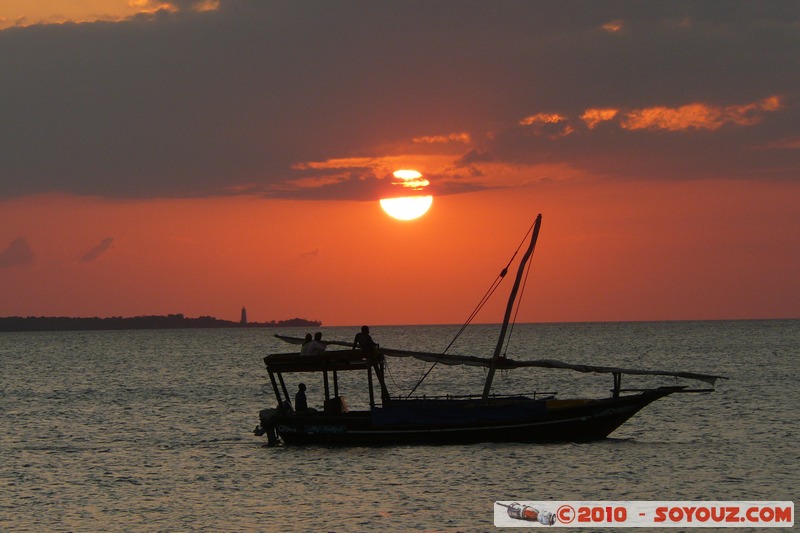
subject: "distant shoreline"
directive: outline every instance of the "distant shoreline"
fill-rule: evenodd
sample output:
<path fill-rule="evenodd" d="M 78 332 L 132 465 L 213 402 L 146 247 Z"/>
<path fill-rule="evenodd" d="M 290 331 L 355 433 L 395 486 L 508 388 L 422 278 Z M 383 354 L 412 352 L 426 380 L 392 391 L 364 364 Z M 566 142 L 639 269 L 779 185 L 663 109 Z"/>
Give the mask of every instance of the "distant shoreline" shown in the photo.
<path fill-rule="evenodd" d="M 214 317 L 206 316 L 195 318 L 187 318 L 182 314 L 172 314 L 163 316 L 111 317 L 107 318 L 55 317 L 0 317 L 0 332 L 49 331 L 82 331 L 105 330 L 175 329 L 249 328 L 294 327 L 319 327 L 323 324 L 318 321 L 296 318 L 286 320 L 265 322 L 250 322 L 244 323 L 219 319 Z"/>

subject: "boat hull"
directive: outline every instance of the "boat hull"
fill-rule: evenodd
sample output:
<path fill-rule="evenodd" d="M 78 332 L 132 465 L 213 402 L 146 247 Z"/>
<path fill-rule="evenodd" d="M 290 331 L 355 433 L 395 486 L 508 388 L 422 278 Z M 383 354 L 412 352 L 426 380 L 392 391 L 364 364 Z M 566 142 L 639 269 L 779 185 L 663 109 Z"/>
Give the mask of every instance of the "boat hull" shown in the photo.
<path fill-rule="evenodd" d="M 312 413 L 274 415 L 267 423 L 271 424 L 286 445 L 378 446 L 383 445 L 440 444 L 460 444 L 484 442 L 514 442 L 531 443 L 592 441 L 605 438 L 648 404 L 676 391 L 670 387 L 645 391 L 635 395 L 595 400 L 538 400 L 522 399 L 493 401 L 488 404 L 472 401 L 427 401 L 417 400 L 393 402 L 385 407 L 376 407 L 371 410 L 338 414 Z"/>

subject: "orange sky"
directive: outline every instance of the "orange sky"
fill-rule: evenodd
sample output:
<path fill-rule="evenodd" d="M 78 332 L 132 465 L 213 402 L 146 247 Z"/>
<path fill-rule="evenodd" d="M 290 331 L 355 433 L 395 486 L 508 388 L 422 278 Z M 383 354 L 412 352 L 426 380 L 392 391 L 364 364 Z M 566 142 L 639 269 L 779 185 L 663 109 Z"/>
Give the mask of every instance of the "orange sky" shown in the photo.
<path fill-rule="evenodd" d="M 520 318 L 523 322 L 778 318 L 800 318 L 800 133 L 797 129 L 798 55 L 776 45 L 798 41 L 791 23 L 800 19 L 797 7 L 763 14 L 746 2 L 736 16 L 709 17 L 701 2 L 616 11 L 567 3 L 565 13 L 546 3 L 510 4 L 486 17 L 481 3 L 377 3 L 354 14 L 346 4 L 299 5 L 185 0 L 173 2 L 74 2 L 66 13 L 58 2 L 10 2 L 0 8 L 0 73 L 13 83 L 1 84 L 0 126 L 0 316 L 127 316 L 175 313 L 237 320 L 243 304 L 254 322 L 300 317 L 321 320 L 325 325 L 462 323 L 513 252 L 538 212 L 543 214 L 543 226 Z M 400 222 L 381 212 L 377 199 L 391 190 L 393 170 L 415 167 L 429 180 L 434 207 L 418 221 Z M 499 296 L 477 321 L 500 321 L 512 275 Z M 162 9 L 156 14 L 125 20 L 125 16 Z M 456 7 L 462 17 L 454 24 L 449 16 Z"/>
<path fill-rule="evenodd" d="M 437 198 L 430 213 L 414 222 L 400 222 L 386 216 L 374 202 L 308 202 L 246 198 L 140 201 L 109 201 L 53 196 L 20 199 L 3 204 L 2 242 L 10 242 L 23 227 L 35 258 L 31 265 L 3 269 L 0 315 L 128 316 L 182 312 L 190 316 L 210 315 L 235 320 L 242 304 L 247 306 L 251 320 L 264 321 L 299 316 L 321 320 L 325 325 L 437 323 L 462 323 L 511 255 L 538 211 L 543 211 L 543 227 L 520 320 L 528 321 L 577 321 L 797 317 L 800 298 L 796 273 L 800 258 L 797 206 L 800 190 L 798 184 L 704 181 L 688 183 L 636 183 L 533 186 L 512 191 L 495 191 Z M 112 235 L 112 246 L 91 263 L 80 262 L 87 250 Z M 504 295 L 478 318 L 487 323 L 502 317 Z M 511 288 L 509 275 L 503 295 Z"/>

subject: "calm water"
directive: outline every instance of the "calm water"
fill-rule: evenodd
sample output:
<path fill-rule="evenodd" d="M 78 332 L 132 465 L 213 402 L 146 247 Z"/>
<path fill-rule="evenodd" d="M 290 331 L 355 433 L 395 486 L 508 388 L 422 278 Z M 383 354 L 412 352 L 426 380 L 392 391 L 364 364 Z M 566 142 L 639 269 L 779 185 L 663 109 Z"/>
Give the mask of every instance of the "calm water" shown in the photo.
<path fill-rule="evenodd" d="M 494 500 L 797 500 L 799 449 L 797 399 L 800 395 L 800 321 L 772 321 L 529 325 L 516 327 L 510 356 L 717 373 L 731 377 L 717 385 L 717 393 L 673 395 L 650 406 L 604 441 L 586 444 L 356 448 L 267 448 L 252 433 L 259 409 L 273 405 L 261 359 L 266 353 L 293 350 L 272 338 L 273 330 L 203 330 L 0 334 L 0 531 L 157 531 L 352 531 L 371 530 L 492 531 Z M 496 376 L 496 391 L 559 391 L 559 397 L 569 397 L 571 385 L 583 392 L 610 390 L 611 378 L 542 370 Z M 457 327 L 426 326 L 422 327 L 373 327 L 373 336 L 381 345 L 412 349 L 444 350 Z M 480 392 L 484 370 L 437 366 L 419 390 L 421 394 Z M 408 392 L 429 366 L 420 361 L 390 360 L 388 382 L 396 392 Z M 449 351 L 483 356 L 493 351 L 497 326 L 478 326 Z M 351 340 L 358 328 L 323 328 L 325 338 Z M 321 403 L 321 384 L 306 376 L 310 405 Z M 342 383 L 351 408 L 365 404 L 351 383 Z M 281 333 L 298 334 L 306 331 L 283 329 Z"/>

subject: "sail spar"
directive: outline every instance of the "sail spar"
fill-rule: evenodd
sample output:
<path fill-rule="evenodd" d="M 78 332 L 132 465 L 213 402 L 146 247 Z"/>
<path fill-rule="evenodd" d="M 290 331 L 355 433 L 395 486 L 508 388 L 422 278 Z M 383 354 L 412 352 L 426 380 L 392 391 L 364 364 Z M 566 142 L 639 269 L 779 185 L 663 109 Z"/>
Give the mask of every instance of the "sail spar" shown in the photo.
<path fill-rule="evenodd" d="M 492 359 L 474 356 L 403 350 L 380 348 L 380 352 L 387 356 L 396 357 L 412 357 L 423 361 L 451 365 L 475 366 L 489 368 L 494 364 L 497 369 L 504 370 L 531 367 L 571 370 L 586 373 L 597 373 L 639 375 L 656 375 L 697 380 L 705 382 L 713 386 L 718 379 L 729 379 L 724 376 L 682 371 L 634 369 L 630 368 L 569 363 L 553 359 L 526 360 L 520 361 L 500 357 L 495 363 Z"/>
<path fill-rule="evenodd" d="M 487 401 L 494 375 L 500 355 L 516 297 L 522 278 L 524 271 L 525 265 L 532 255 L 537 241 L 541 224 L 542 216 L 540 213 L 536 218 L 530 243 L 528 248 L 520 261 L 515 281 L 509 297 L 505 314 L 498 341 L 486 378 L 483 394 L 483 399 Z"/>

